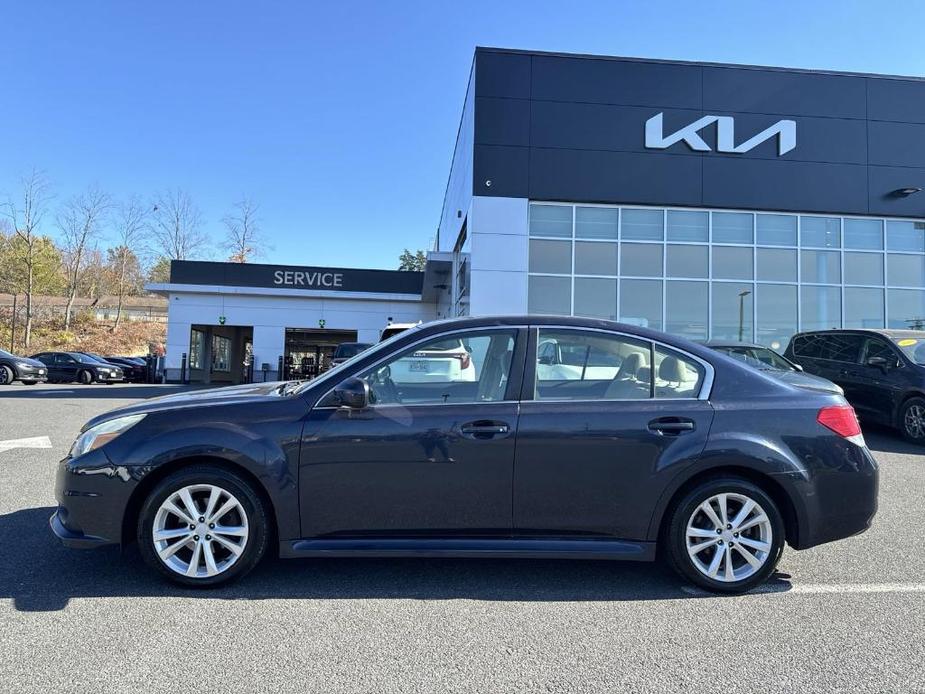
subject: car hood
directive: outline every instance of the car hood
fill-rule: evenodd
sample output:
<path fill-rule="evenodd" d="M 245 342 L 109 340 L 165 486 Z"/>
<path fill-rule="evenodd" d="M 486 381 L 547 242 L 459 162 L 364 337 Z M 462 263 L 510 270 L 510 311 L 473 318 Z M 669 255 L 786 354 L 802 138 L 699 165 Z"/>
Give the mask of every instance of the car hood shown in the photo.
<path fill-rule="evenodd" d="M 28 357 L 13 356 L 10 361 L 21 362 L 26 363 L 33 367 L 40 368 L 46 368 L 45 364 L 39 360 Z"/>
<path fill-rule="evenodd" d="M 143 414 L 194 407 L 248 403 L 258 403 L 270 400 L 276 401 L 283 396 L 286 384 L 291 382 L 281 381 L 255 384 L 248 384 L 216 388 L 206 388 L 155 397 L 112 410 L 93 418 L 85 424 L 84 429 L 114 418 L 134 414 Z"/>
<path fill-rule="evenodd" d="M 789 371 L 768 369 L 762 371 L 775 378 L 791 385 L 817 391 L 834 393 L 843 395 L 843 389 L 836 384 L 824 378 L 798 371 Z"/>

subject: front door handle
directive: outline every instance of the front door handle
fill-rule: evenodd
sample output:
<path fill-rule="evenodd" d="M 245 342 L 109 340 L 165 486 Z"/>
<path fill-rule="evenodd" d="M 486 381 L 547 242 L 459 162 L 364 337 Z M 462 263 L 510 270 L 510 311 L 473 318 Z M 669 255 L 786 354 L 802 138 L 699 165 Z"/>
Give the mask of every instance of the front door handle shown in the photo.
<path fill-rule="evenodd" d="M 485 439 L 498 438 L 506 436 L 510 433 L 510 427 L 508 423 L 499 421 L 489 420 L 479 420 L 463 424 L 460 428 L 461 433 L 468 438 L 481 439 Z"/>
<path fill-rule="evenodd" d="M 695 424 L 693 420 L 677 417 L 666 417 L 649 421 L 647 430 L 660 435 L 676 436 L 695 430 Z"/>

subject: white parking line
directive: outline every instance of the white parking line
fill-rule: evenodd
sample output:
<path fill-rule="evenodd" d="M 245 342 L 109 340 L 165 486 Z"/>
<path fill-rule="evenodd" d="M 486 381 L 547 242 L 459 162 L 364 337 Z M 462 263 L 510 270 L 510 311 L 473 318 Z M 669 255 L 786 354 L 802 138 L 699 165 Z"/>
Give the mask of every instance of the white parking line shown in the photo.
<path fill-rule="evenodd" d="M 869 584 L 790 584 L 775 583 L 762 585 L 752 590 L 747 594 L 858 594 L 881 593 L 925 593 L 925 583 L 891 583 Z M 681 589 L 691 595 L 701 597 L 716 597 L 716 594 L 690 586 L 686 586 Z"/>
<path fill-rule="evenodd" d="M 22 438 L 18 439 L 4 440 L 0 441 L 0 452 L 21 448 L 46 449 L 52 448 L 51 442 L 48 436 L 39 436 L 41 437 Z"/>

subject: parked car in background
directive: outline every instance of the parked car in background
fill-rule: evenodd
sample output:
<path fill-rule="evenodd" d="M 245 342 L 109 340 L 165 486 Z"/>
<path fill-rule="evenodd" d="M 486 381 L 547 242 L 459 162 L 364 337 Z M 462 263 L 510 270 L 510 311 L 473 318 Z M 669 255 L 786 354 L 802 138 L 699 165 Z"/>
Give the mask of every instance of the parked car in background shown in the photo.
<path fill-rule="evenodd" d="M 716 340 L 703 343 L 712 349 L 728 355 L 783 381 L 797 385 L 843 394 L 842 388 L 828 379 L 806 373 L 801 365 L 791 361 L 770 348 L 759 344 Z"/>
<path fill-rule="evenodd" d="M 31 358 L 21 357 L 0 348 L 0 386 L 9 385 L 18 380 L 27 385 L 33 385 L 47 380 L 47 368 L 43 363 Z"/>
<path fill-rule="evenodd" d="M 247 385 L 157 397 L 99 415 L 87 422 L 58 470 L 52 529 L 67 546 L 88 547 L 137 541 L 144 561 L 167 578 L 189 586 L 214 586 L 248 573 L 269 549 L 285 557 L 408 556 L 523 557 L 650 560 L 663 553 L 683 578 L 711 591 L 740 592 L 763 582 L 774 570 L 786 542 L 800 550 L 865 531 L 877 509 L 878 467 L 866 446 L 853 410 L 840 394 L 785 383 L 700 345 L 647 329 L 593 319 L 523 316 L 458 319 L 417 326 L 308 382 Z M 567 354 L 631 355 L 646 355 L 631 379 L 586 371 L 541 375 L 537 346 L 552 342 Z M 461 345 L 470 359 L 438 357 L 458 364 L 428 381 L 400 365 L 428 354 L 459 353 Z M 115 469 L 121 474 L 90 474 Z"/>
<path fill-rule="evenodd" d="M 910 441 L 925 445 L 925 331 L 874 329 L 832 330 L 800 333 L 794 336 L 785 353 L 788 358 L 803 366 L 807 372 L 829 379 L 843 388 L 846 399 L 853 405 L 861 419 L 886 425 L 897 429 Z"/>
<path fill-rule="evenodd" d="M 48 369 L 48 380 L 52 382 L 77 382 L 87 385 L 97 382 L 110 384 L 124 381 L 124 374 L 121 368 L 115 365 L 103 362 L 80 352 L 42 352 L 31 357 L 46 365 Z"/>
<path fill-rule="evenodd" d="M 372 346 L 370 343 L 349 342 L 339 344 L 336 348 L 332 356 L 330 363 L 331 368 L 354 357 L 358 354 Z"/>
<path fill-rule="evenodd" d="M 142 383 L 147 382 L 148 372 L 147 363 L 142 358 L 114 356 L 100 357 L 107 362 L 118 366 L 123 369 L 126 381 Z"/>
<path fill-rule="evenodd" d="M 476 378 L 476 367 L 469 349 L 462 339 L 452 338 L 442 342 L 435 342 L 400 359 L 395 361 L 391 367 L 390 377 L 394 382 L 413 383 L 442 382 L 446 381 L 457 382 L 474 382 Z"/>
<path fill-rule="evenodd" d="M 380 337 L 380 341 L 384 341 L 400 333 L 420 325 L 420 323 L 390 323 L 387 327 L 382 330 Z"/>

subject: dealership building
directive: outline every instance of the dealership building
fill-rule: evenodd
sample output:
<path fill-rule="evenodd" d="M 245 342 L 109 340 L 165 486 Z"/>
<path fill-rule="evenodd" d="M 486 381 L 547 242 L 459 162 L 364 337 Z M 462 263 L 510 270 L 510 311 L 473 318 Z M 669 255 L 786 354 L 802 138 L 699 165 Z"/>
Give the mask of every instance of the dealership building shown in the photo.
<path fill-rule="evenodd" d="M 169 283 L 150 286 L 169 298 L 167 377 L 176 379 L 185 353 L 193 380 L 238 381 L 242 354 L 252 350 L 258 371 L 266 363 L 268 377 L 277 377 L 279 362 L 298 363 L 309 355 L 321 360 L 338 341 L 375 341 L 385 324 L 452 316 L 525 312 L 603 317 L 693 338 L 755 341 L 782 349 L 795 331 L 841 327 L 922 327 L 925 323 L 925 128 L 925 81 L 917 78 L 485 49 L 476 49 L 435 243 L 423 273 L 327 268 L 174 262 Z"/>

